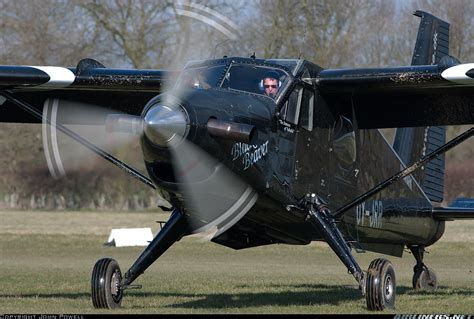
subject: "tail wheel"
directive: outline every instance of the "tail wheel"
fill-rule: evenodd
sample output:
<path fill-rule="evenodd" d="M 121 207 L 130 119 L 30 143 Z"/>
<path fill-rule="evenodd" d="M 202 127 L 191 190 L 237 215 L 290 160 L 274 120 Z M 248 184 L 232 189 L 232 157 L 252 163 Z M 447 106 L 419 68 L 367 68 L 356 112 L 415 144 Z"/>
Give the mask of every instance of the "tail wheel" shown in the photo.
<path fill-rule="evenodd" d="M 108 258 L 103 258 L 97 261 L 93 269 L 91 283 L 92 301 L 94 308 L 100 308 L 115 309 L 120 307 L 123 295 L 123 291 L 121 286 L 122 276 L 118 263 L 114 259 Z"/>
<path fill-rule="evenodd" d="M 416 271 L 415 272 L 413 278 L 412 284 L 414 289 L 420 291 L 432 291 L 437 289 L 438 287 L 437 277 L 435 273 L 430 269 L 426 267 L 422 267 L 422 268 Z"/>
<path fill-rule="evenodd" d="M 395 307 L 396 285 L 395 272 L 391 262 L 385 259 L 374 259 L 369 266 L 366 281 L 366 299 L 368 310 L 378 310 L 391 309 Z"/>

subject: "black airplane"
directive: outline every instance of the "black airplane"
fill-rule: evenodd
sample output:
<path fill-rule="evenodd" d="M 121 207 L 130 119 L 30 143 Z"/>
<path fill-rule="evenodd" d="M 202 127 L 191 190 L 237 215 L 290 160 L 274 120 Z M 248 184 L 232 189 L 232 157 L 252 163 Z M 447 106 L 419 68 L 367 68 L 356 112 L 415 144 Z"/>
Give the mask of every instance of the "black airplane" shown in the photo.
<path fill-rule="evenodd" d="M 474 208 L 443 208 L 444 152 L 474 135 L 474 127 L 446 143 L 444 126 L 474 124 L 474 64 L 463 64 L 449 55 L 449 24 L 425 12 L 416 11 L 421 20 L 411 66 L 383 68 L 341 69 L 324 69 L 308 61 L 299 59 L 267 59 L 235 57 L 189 62 L 181 72 L 111 69 L 92 59 L 84 59 L 74 68 L 18 66 L 0 66 L 0 122 L 43 123 L 52 134 L 59 130 L 154 189 L 170 203 L 171 217 L 123 276 L 117 261 L 110 258 L 99 259 L 93 268 L 91 285 L 93 306 L 97 308 L 119 308 L 126 289 L 135 287 L 134 281 L 171 246 L 184 236 L 202 233 L 215 243 L 236 249 L 272 244 L 306 245 L 313 241 L 325 241 L 355 278 L 366 301 L 368 309 L 381 310 L 395 306 L 396 277 L 393 266 L 386 258 L 375 259 L 364 272 L 353 256 L 353 250 L 363 250 L 401 257 L 406 246 L 416 258 L 412 286 L 417 289 L 436 289 L 436 274 L 423 263 L 424 250 L 442 237 L 446 221 L 474 217 Z M 107 125 L 110 131 L 134 132 L 139 135 L 148 177 L 64 126 L 75 120 L 62 121 L 58 116 L 61 110 L 71 109 L 72 104 L 76 112 L 83 105 L 96 105 L 109 109 L 108 115 L 96 120 Z M 52 152 L 47 163 L 53 174 L 62 174 L 57 156 Z M 397 128 L 394 142 L 391 146 L 378 129 Z"/>

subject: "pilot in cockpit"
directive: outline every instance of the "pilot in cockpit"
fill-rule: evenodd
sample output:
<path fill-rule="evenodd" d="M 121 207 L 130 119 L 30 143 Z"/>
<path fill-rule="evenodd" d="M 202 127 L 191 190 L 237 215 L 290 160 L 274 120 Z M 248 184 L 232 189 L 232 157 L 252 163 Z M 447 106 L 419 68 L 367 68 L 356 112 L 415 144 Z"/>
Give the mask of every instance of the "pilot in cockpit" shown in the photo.
<path fill-rule="evenodd" d="M 262 91 L 268 96 L 272 98 L 275 98 L 280 88 L 281 84 L 278 73 L 275 71 L 268 71 L 264 76 L 259 85 L 261 90 Z"/>

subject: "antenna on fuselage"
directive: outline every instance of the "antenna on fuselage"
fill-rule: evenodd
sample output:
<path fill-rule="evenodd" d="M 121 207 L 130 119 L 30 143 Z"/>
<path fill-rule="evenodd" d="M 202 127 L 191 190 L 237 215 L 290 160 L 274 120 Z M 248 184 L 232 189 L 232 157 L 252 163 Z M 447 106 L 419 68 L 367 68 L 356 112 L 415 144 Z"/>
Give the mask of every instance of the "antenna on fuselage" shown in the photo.
<path fill-rule="evenodd" d="M 215 57 L 216 51 L 218 47 L 219 46 L 229 41 L 229 39 L 224 39 L 224 40 L 216 44 L 216 46 L 215 46 L 213 51 L 212 58 L 213 60 Z"/>

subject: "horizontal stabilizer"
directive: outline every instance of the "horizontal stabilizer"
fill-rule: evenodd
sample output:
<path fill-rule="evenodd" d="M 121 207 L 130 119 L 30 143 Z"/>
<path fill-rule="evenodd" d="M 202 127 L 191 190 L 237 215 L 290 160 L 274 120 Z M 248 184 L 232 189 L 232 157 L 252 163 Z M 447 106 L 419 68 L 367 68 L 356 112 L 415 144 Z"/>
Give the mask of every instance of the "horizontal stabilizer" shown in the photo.
<path fill-rule="evenodd" d="M 433 217 L 437 219 L 444 220 L 470 219 L 474 219 L 474 199 L 466 198 L 457 198 L 448 208 L 437 207 L 433 208 Z"/>

